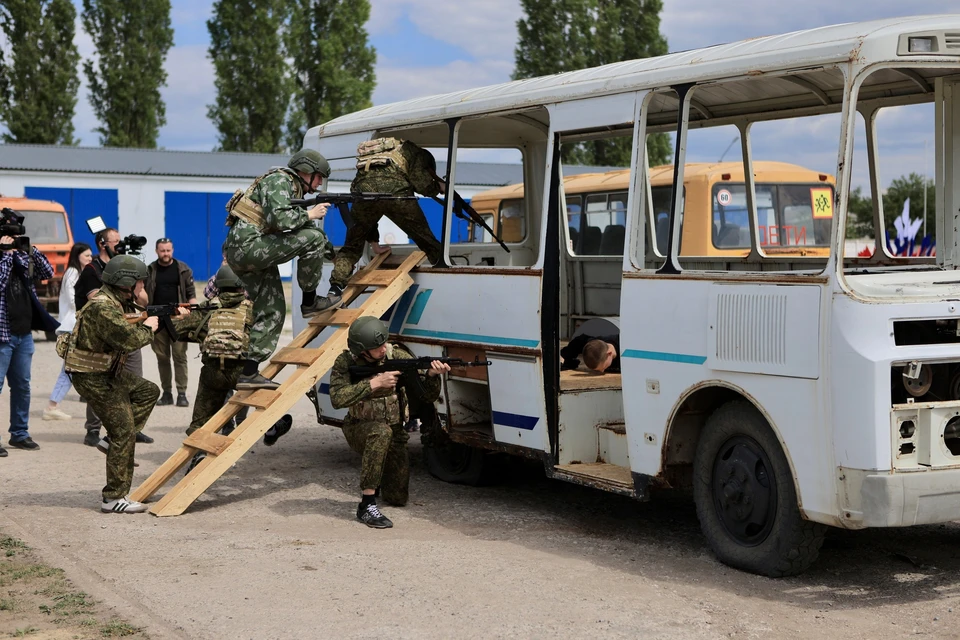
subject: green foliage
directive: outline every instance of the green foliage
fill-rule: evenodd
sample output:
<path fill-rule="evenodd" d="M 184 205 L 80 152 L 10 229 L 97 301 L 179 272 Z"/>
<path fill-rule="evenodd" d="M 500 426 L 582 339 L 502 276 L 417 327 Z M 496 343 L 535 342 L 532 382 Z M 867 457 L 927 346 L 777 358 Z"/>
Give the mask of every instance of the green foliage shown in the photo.
<path fill-rule="evenodd" d="M 291 61 L 294 85 L 293 98 L 287 123 L 286 146 L 294 150 L 300 149 L 306 129 L 345 114 L 372 106 L 371 96 L 375 86 L 375 72 L 376 52 L 368 43 L 368 35 L 364 27 L 370 16 L 370 4 L 368 0 L 293 0 L 294 9 L 285 38 L 286 50 Z"/>
<path fill-rule="evenodd" d="M 912 173 L 892 180 L 883 197 L 884 222 L 886 231 L 894 239 L 897 233 L 893 221 L 902 214 L 904 203 L 910 198 L 909 214 L 912 219 L 922 219 L 924 211 L 924 188 L 927 194 L 926 209 L 926 234 L 934 236 L 936 231 L 935 188 L 933 182 L 916 173 Z M 848 239 L 865 238 L 874 238 L 872 198 L 862 195 L 862 188 L 858 187 L 851 192 L 849 199 L 846 234 Z M 918 240 L 922 238 L 924 230 L 922 225 L 917 236 Z"/>
<path fill-rule="evenodd" d="M 169 0 L 83 0 L 82 23 L 95 45 L 96 59 L 84 61 L 84 71 L 90 87 L 90 101 L 101 125 L 95 130 L 101 134 L 101 144 L 108 146 L 155 148 L 160 127 L 166 123 L 165 106 L 159 89 L 166 84 L 166 73 L 163 66 L 167 53 L 173 42 Z"/>
<path fill-rule="evenodd" d="M 873 204 L 871 198 L 863 195 L 861 187 L 857 187 L 849 194 L 848 205 L 848 211 L 846 223 L 846 239 L 873 238 Z"/>
<path fill-rule="evenodd" d="M 662 0 L 520 0 L 525 16 L 517 22 L 518 43 L 515 53 L 514 79 L 536 77 L 628 60 L 667 54 L 667 43 L 659 29 Z M 631 151 L 629 138 L 586 142 L 563 149 L 563 161 L 602 166 L 629 166 Z M 672 146 L 667 134 L 653 134 L 647 138 L 647 150 L 651 166 L 670 163 L 672 154 Z"/>
<path fill-rule="evenodd" d="M 6 143 L 51 144 L 76 144 L 72 121 L 74 114 L 79 84 L 77 69 L 79 54 L 74 43 L 76 10 L 71 0 L 3 0 L 0 4 L 0 27 L 9 45 L 12 57 L 8 65 L 0 55 L 0 97 L 0 118 L 9 130 L 2 137 Z"/>
<path fill-rule="evenodd" d="M 208 115 L 218 130 L 218 150 L 251 152 L 276 153 L 281 151 L 284 118 L 291 95 L 292 83 L 287 74 L 282 48 L 282 36 L 289 3 L 279 0 L 218 0 L 214 6 L 213 17 L 206 22 L 212 41 L 208 51 L 215 67 L 217 96 L 214 104 L 208 106 Z"/>

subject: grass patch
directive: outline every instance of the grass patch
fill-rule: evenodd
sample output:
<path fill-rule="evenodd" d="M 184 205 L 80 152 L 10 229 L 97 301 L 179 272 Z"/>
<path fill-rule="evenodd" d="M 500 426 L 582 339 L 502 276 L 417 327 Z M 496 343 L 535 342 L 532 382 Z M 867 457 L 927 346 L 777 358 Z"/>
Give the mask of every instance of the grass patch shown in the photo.
<path fill-rule="evenodd" d="M 101 637 L 123 637 L 132 636 L 142 632 L 143 628 L 136 627 L 118 619 L 113 619 L 100 627 Z"/>

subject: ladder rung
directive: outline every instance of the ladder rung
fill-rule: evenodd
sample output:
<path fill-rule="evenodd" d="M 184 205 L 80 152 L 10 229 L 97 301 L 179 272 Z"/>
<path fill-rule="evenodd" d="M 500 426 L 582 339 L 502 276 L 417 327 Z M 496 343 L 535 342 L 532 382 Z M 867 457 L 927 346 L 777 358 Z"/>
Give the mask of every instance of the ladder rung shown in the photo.
<path fill-rule="evenodd" d="M 236 404 L 263 409 L 267 408 L 280 395 L 278 390 L 261 389 L 257 389 L 247 395 L 240 391 L 230 398 L 229 403 Z"/>
<path fill-rule="evenodd" d="M 348 286 L 386 286 L 393 282 L 401 273 L 394 269 L 387 270 L 377 270 L 364 273 L 362 272 L 352 277 L 348 282 Z"/>
<path fill-rule="evenodd" d="M 349 325 L 363 313 L 363 309 L 337 309 L 331 314 L 323 314 L 310 318 L 309 324 L 314 325 Z"/>
<path fill-rule="evenodd" d="M 219 434 L 198 431 L 187 437 L 183 442 L 184 445 L 196 448 L 211 454 L 218 455 L 222 453 L 233 441 L 233 439 Z"/>
<path fill-rule="evenodd" d="M 270 360 L 271 364 L 278 364 L 304 366 L 308 366 L 312 364 L 322 355 L 324 349 L 318 348 L 314 349 L 285 347 L 279 351 Z"/>

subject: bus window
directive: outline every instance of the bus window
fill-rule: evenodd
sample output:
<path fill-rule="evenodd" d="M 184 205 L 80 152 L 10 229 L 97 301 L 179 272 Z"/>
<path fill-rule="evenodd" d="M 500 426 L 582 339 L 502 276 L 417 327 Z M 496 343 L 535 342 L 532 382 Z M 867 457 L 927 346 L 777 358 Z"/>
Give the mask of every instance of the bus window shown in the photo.
<path fill-rule="evenodd" d="M 494 242 L 493 238 L 490 232 L 476 224 L 470 224 L 470 234 L 468 242 Z M 480 217 L 490 228 L 494 228 L 494 215 L 490 214 L 480 213 Z"/>
<path fill-rule="evenodd" d="M 586 195 L 585 211 L 578 217 L 580 224 L 574 249 L 574 255 L 622 255 L 625 232 L 627 192 L 597 193 Z M 571 228 L 574 223 L 570 220 Z"/>
<path fill-rule="evenodd" d="M 570 242 L 568 248 L 569 254 L 574 255 L 578 244 L 581 225 L 582 197 L 578 195 L 574 195 L 566 194 L 566 206 L 567 220 Z"/>
<path fill-rule="evenodd" d="M 824 247 L 828 245 L 832 210 L 833 189 L 831 185 L 822 183 L 800 185 L 778 185 L 756 184 L 756 204 L 758 212 L 758 227 L 759 243 L 761 247 L 792 246 Z M 713 186 L 713 246 L 718 249 L 750 249 L 749 222 L 744 184 L 718 183 Z M 820 200 L 820 213 L 815 217 L 813 201 Z"/>
<path fill-rule="evenodd" d="M 500 208 L 499 233 L 501 240 L 507 243 L 518 243 L 523 241 L 526 236 L 526 216 L 524 210 L 524 199 L 508 200 L 502 202 Z M 486 238 L 483 242 L 492 241 L 492 237 L 488 241 Z"/>

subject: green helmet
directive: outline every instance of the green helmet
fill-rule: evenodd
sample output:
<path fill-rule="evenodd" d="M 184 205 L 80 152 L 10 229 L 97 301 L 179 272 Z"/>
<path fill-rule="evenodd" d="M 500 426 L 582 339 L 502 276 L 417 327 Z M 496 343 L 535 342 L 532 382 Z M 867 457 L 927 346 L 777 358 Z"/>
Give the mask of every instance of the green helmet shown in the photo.
<path fill-rule="evenodd" d="M 239 278 L 229 265 L 223 263 L 218 270 L 216 275 L 215 282 L 216 286 L 221 289 L 228 288 L 238 288 L 243 287 L 243 285 Z"/>
<path fill-rule="evenodd" d="M 311 149 L 302 149 L 294 154 L 290 159 L 287 166 L 294 170 L 309 174 L 319 173 L 326 179 L 330 176 L 331 171 L 329 163 L 318 151 Z"/>
<path fill-rule="evenodd" d="M 148 275 L 147 267 L 142 261 L 132 256 L 124 255 L 119 255 L 112 258 L 105 267 L 102 274 L 102 279 L 104 283 L 114 286 L 126 288 L 133 288 L 139 280 L 145 280 Z"/>
<path fill-rule="evenodd" d="M 379 319 L 372 316 L 363 316 L 354 321 L 349 329 L 347 342 L 349 350 L 355 355 L 359 355 L 364 351 L 377 348 L 387 342 L 388 334 L 388 327 Z"/>

